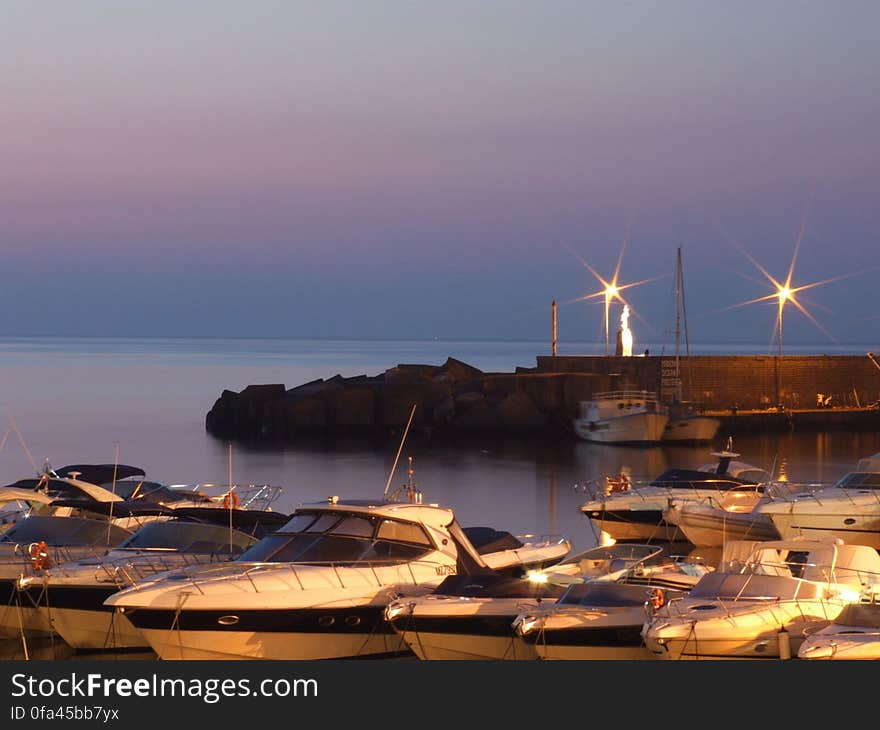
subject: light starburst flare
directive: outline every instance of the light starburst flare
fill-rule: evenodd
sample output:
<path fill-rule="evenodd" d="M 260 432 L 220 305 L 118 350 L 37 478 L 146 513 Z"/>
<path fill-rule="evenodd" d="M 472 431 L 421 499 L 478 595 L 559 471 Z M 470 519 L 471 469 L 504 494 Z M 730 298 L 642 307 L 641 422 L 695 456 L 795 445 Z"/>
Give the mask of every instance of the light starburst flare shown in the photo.
<path fill-rule="evenodd" d="M 792 286 L 792 280 L 804 232 L 804 222 L 796 242 L 792 258 L 784 281 L 776 280 L 752 255 L 736 242 L 733 243 L 751 262 L 773 287 L 774 291 L 770 294 L 752 299 L 724 308 L 726 310 L 742 307 L 755 303 L 776 301 L 778 305 L 777 316 L 773 332 L 778 342 L 778 354 L 782 356 L 783 334 L 783 316 L 785 305 L 790 302 L 796 308 L 815 326 L 833 342 L 838 341 L 806 308 L 803 301 L 798 298 L 798 294 L 811 289 L 856 275 L 854 273 L 846 274 L 798 286 Z"/>
<path fill-rule="evenodd" d="M 595 292 L 569 300 L 565 304 L 581 302 L 602 298 L 604 299 L 604 319 L 605 355 L 610 354 L 610 324 L 609 320 L 611 303 L 616 300 L 629 307 L 631 314 L 639 319 L 649 330 L 653 330 L 649 323 L 640 316 L 631 303 L 620 293 L 624 291 L 640 285 L 652 282 L 664 277 L 664 275 L 629 283 L 623 284 L 619 281 L 621 267 L 627 239 L 624 239 L 614 271 L 609 280 L 604 277 L 581 256 L 574 251 L 572 253 L 599 283 L 602 288 Z"/>

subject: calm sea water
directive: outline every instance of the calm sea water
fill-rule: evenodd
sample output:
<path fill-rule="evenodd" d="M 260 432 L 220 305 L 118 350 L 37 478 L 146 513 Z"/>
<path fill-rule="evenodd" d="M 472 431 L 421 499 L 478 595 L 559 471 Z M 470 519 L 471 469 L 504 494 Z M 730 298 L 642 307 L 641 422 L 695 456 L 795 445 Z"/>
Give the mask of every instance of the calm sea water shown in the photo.
<path fill-rule="evenodd" d="M 449 355 L 488 371 L 511 371 L 517 366 L 534 367 L 537 354 L 549 354 L 545 342 L 361 342 L 278 340 L 42 339 L 0 340 L 0 435 L 14 424 L 22 438 L 10 431 L 0 452 L 0 480 L 5 484 L 30 475 L 46 458 L 55 466 L 80 462 L 113 463 L 114 459 L 144 468 L 149 478 L 168 483 L 229 483 L 230 466 L 233 481 L 278 484 L 284 489 L 274 508 L 287 513 L 299 503 L 333 496 L 369 498 L 383 493 L 399 443 L 357 438 L 335 438 L 271 449 L 253 449 L 220 441 L 205 433 L 204 417 L 224 388 L 239 390 L 251 383 L 283 383 L 289 388 L 321 377 L 377 374 L 399 363 L 442 364 Z M 625 448 L 562 440 L 474 436 L 449 444 L 409 438 L 391 486 L 406 481 L 406 457 L 412 456 L 416 481 L 428 500 L 453 507 L 464 526 L 487 525 L 513 532 L 566 535 L 578 551 L 595 545 L 597 537 L 578 508 L 586 497 L 578 486 L 628 468 L 635 479 L 652 477 L 671 466 L 687 467 L 715 461 L 708 453 L 724 441 L 724 434 L 710 447 Z M 798 481 L 833 482 L 861 457 L 880 451 L 878 433 L 828 432 L 738 435 L 735 445 L 743 459 Z M 52 639 L 27 643 L 30 658 L 77 658 L 61 642 Z M 0 641 L 0 658 L 22 658 L 26 647 L 20 640 Z M 762 347 L 692 346 L 691 352 L 763 352 Z M 803 347 L 804 352 L 850 352 L 858 355 L 875 348 L 859 345 L 831 350 Z M 600 353 L 598 345 L 576 344 L 559 353 Z M 148 653 L 108 658 L 150 658 Z"/>
<path fill-rule="evenodd" d="M 10 432 L 0 456 L 0 478 L 5 484 L 32 474 L 34 463 L 114 462 L 118 448 L 119 462 L 143 467 L 150 478 L 168 483 L 229 482 L 230 447 L 206 433 L 203 418 L 224 388 L 239 390 L 251 383 L 284 383 L 288 388 L 322 377 L 379 373 L 399 363 L 441 364 L 450 355 L 486 370 L 509 371 L 518 366 L 534 367 L 536 355 L 548 353 L 546 343 L 252 340 L 76 339 L 0 339 L 1 433 L 14 422 L 23 439 Z M 621 448 L 568 441 L 474 436 L 451 445 L 409 439 L 392 485 L 406 480 L 406 457 L 412 456 L 416 480 L 427 500 L 453 506 L 463 525 L 488 525 L 518 533 L 564 534 L 580 549 L 595 545 L 595 535 L 577 508 L 585 497 L 575 486 L 628 468 L 635 478 L 650 478 L 670 466 L 693 466 L 712 461 L 708 447 Z M 273 508 L 289 512 L 300 502 L 330 497 L 373 497 L 383 492 L 397 451 L 397 442 L 377 443 L 368 439 L 336 438 L 273 449 L 250 449 L 234 443 L 231 450 L 231 475 L 235 482 L 274 483 L 284 488 Z M 744 459 L 767 469 L 783 470 L 791 480 L 833 482 L 861 457 L 880 451 L 878 434 L 816 433 L 757 434 L 737 437 L 735 446 Z M 692 346 L 692 352 L 732 351 L 730 347 Z M 596 345 L 574 345 L 566 352 L 597 352 Z M 852 346 L 846 352 L 863 353 L 871 347 Z M 761 352 L 761 346 L 738 351 Z"/>

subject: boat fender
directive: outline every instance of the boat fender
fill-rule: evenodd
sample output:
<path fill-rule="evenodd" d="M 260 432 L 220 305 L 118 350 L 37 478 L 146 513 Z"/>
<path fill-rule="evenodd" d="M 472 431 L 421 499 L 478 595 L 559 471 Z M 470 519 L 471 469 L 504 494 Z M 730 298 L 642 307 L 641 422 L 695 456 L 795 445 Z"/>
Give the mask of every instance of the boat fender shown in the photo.
<path fill-rule="evenodd" d="M 32 542 L 28 548 L 28 553 L 34 570 L 36 571 L 48 569 L 50 565 L 49 553 L 46 541 Z"/>
<path fill-rule="evenodd" d="M 665 605 L 665 594 L 663 590 L 659 588 L 655 588 L 651 590 L 649 597 L 649 601 L 651 608 L 655 611 L 661 608 Z"/>
<path fill-rule="evenodd" d="M 792 653 L 789 633 L 784 626 L 781 626 L 778 635 L 779 657 L 780 659 L 787 660 L 792 658 Z"/>

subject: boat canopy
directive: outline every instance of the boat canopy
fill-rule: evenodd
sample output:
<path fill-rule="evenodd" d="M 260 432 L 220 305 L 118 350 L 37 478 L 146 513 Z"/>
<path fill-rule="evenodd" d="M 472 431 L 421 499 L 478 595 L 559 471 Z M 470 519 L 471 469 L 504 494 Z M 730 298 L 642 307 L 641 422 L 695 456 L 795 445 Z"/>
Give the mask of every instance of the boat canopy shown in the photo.
<path fill-rule="evenodd" d="M 509 532 L 496 530 L 490 527 L 475 526 L 477 527 L 470 527 L 462 528 L 465 534 L 479 554 L 484 554 L 508 550 L 517 549 L 523 547 L 523 543 Z"/>
<path fill-rule="evenodd" d="M 846 490 L 880 490 L 880 471 L 874 472 L 855 471 L 847 474 L 840 479 L 834 487 Z"/>
<path fill-rule="evenodd" d="M 716 572 L 706 573 L 690 591 L 690 598 L 697 599 L 715 600 L 719 599 L 731 601 L 746 600 L 789 600 L 798 599 L 805 600 L 822 598 L 823 588 L 820 584 L 779 575 L 765 575 Z M 692 611 L 700 608 L 691 606 Z"/>
<path fill-rule="evenodd" d="M 50 546 L 115 546 L 131 534 L 131 532 L 106 521 L 75 517 L 62 517 L 33 515 L 19 521 L 0 537 L 0 544 L 10 544 L 29 545 L 30 543 L 44 541 Z"/>
<path fill-rule="evenodd" d="M 876 629 L 880 629 L 880 604 L 876 603 L 850 603 L 845 606 L 843 610 L 835 619 L 833 623 L 837 625 Z"/>
<path fill-rule="evenodd" d="M 154 521 L 146 524 L 118 545 L 118 549 L 147 550 L 169 550 L 177 552 L 208 554 L 229 553 L 231 546 L 232 553 L 242 553 L 249 547 L 257 542 L 256 538 L 234 529 L 230 531 L 228 527 L 200 523 L 189 520 Z"/>
<path fill-rule="evenodd" d="M 116 480 L 128 479 L 132 477 L 145 476 L 145 471 L 141 468 L 123 464 L 72 464 L 56 469 L 50 468 L 48 474 L 63 478 L 70 478 L 72 473 L 77 473 L 76 479 L 98 485 L 112 484 Z"/>

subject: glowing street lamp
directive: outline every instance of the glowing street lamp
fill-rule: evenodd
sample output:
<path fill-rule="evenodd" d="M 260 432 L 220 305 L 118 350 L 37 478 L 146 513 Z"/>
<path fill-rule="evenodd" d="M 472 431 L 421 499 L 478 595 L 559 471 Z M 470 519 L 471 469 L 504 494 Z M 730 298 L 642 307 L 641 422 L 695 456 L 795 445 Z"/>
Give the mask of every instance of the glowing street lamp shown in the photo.
<path fill-rule="evenodd" d="M 780 286 L 778 289 L 779 310 L 778 315 L 778 354 L 782 356 L 782 345 L 783 337 L 782 333 L 783 319 L 783 313 L 785 302 L 793 298 L 793 293 L 789 286 Z"/>
<path fill-rule="evenodd" d="M 643 284 L 651 282 L 664 277 L 663 275 L 627 284 L 620 284 L 618 280 L 626 241 L 624 241 L 613 275 L 610 280 L 605 280 L 592 266 L 576 253 L 572 252 L 591 273 L 602 286 L 601 290 L 569 301 L 568 303 L 578 302 L 601 297 L 604 297 L 604 316 L 605 354 L 610 355 L 610 307 L 615 298 L 627 306 L 633 315 L 641 319 L 632 306 L 621 294 L 624 290 Z M 645 326 L 650 327 L 646 321 Z"/>

